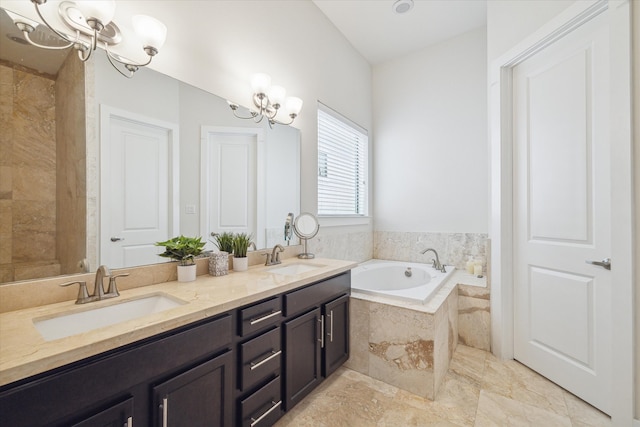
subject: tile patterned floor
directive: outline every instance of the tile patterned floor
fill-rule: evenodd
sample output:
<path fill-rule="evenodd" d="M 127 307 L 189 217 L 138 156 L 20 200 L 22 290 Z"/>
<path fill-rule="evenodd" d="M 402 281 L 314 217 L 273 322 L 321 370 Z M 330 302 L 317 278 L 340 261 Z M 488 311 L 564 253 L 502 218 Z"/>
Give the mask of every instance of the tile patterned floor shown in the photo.
<path fill-rule="evenodd" d="M 459 345 L 455 353 L 448 373 L 434 401 L 430 401 L 343 367 L 326 381 L 277 423 L 275 427 L 361 427 L 377 426 L 384 427 L 435 426 L 442 427 L 478 426 L 540 426 L 597 427 L 612 426 L 609 417 L 574 396 L 516 361 L 501 361 L 485 351 Z"/>

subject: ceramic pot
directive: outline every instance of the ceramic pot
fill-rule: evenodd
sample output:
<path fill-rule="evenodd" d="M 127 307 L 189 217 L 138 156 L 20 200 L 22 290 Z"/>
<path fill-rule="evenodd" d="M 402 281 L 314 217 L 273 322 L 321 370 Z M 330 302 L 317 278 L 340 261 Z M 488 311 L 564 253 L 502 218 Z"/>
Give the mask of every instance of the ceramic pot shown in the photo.
<path fill-rule="evenodd" d="M 248 269 L 248 257 L 244 257 L 240 258 L 234 257 L 233 262 L 233 270 L 236 271 L 247 271 Z"/>
<path fill-rule="evenodd" d="M 196 280 L 196 265 L 194 264 L 192 265 L 182 266 L 178 265 L 177 270 L 178 282 L 188 282 Z"/>

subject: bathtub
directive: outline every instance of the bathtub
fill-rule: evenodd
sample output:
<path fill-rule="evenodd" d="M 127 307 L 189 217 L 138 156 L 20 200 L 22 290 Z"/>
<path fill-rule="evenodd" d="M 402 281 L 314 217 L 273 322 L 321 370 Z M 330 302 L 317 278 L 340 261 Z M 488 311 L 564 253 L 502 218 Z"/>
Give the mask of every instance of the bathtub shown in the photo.
<path fill-rule="evenodd" d="M 429 300 L 442 286 L 453 273 L 456 267 L 446 266 L 446 274 L 433 268 L 428 264 L 373 259 L 361 264 L 352 270 L 351 288 L 354 291 L 370 295 L 379 296 L 421 304 L 426 304 Z"/>

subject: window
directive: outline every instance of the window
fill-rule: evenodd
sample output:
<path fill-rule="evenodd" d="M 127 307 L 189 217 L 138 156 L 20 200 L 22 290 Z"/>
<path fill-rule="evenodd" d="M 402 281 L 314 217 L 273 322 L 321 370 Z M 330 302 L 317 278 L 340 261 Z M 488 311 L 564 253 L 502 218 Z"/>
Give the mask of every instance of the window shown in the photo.
<path fill-rule="evenodd" d="M 318 108 L 318 215 L 331 216 L 367 216 L 368 144 L 368 132 L 329 108 L 319 103 Z"/>

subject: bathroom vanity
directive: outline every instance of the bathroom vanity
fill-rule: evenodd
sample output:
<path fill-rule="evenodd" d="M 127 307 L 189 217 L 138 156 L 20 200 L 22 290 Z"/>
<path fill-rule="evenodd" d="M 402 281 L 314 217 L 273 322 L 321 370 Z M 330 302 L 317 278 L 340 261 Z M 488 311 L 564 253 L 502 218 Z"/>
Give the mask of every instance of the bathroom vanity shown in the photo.
<path fill-rule="evenodd" d="M 114 325 L 108 338 L 100 334 L 107 328 L 37 344 L 31 353 L 41 353 L 42 358 L 25 354 L 22 362 L 0 350 L 1 366 L 16 365 L 1 376 L 3 384 L 0 388 L 0 421 L 12 426 L 269 426 L 299 402 L 349 358 L 349 304 L 351 263 L 332 260 L 313 260 L 320 267 L 312 271 L 293 275 L 271 274 L 266 267 L 254 267 L 245 273 L 235 273 L 217 278 L 202 276 L 188 286 L 172 282 L 126 291 L 139 295 L 160 291 L 188 301 L 183 305 L 144 319 Z M 17 331 L 28 326 L 20 320 L 43 313 L 40 307 L 0 315 L 1 339 L 7 338 L 7 330 Z M 43 371 L 6 383 L 17 372 L 29 372 L 35 370 Z M 94 346 L 102 348 L 106 343 L 113 348 L 83 357 Z M 127 342 L 141 330 L 150 336 Z M 30 330 L 24 339 L 37 341 Z M 18 320 L 8 327 L 9 315 Z M 69 302 L 61 305 L 74 309 L 73 302 Z M 227 295 L 223 300 L 216 295 Z"/>

